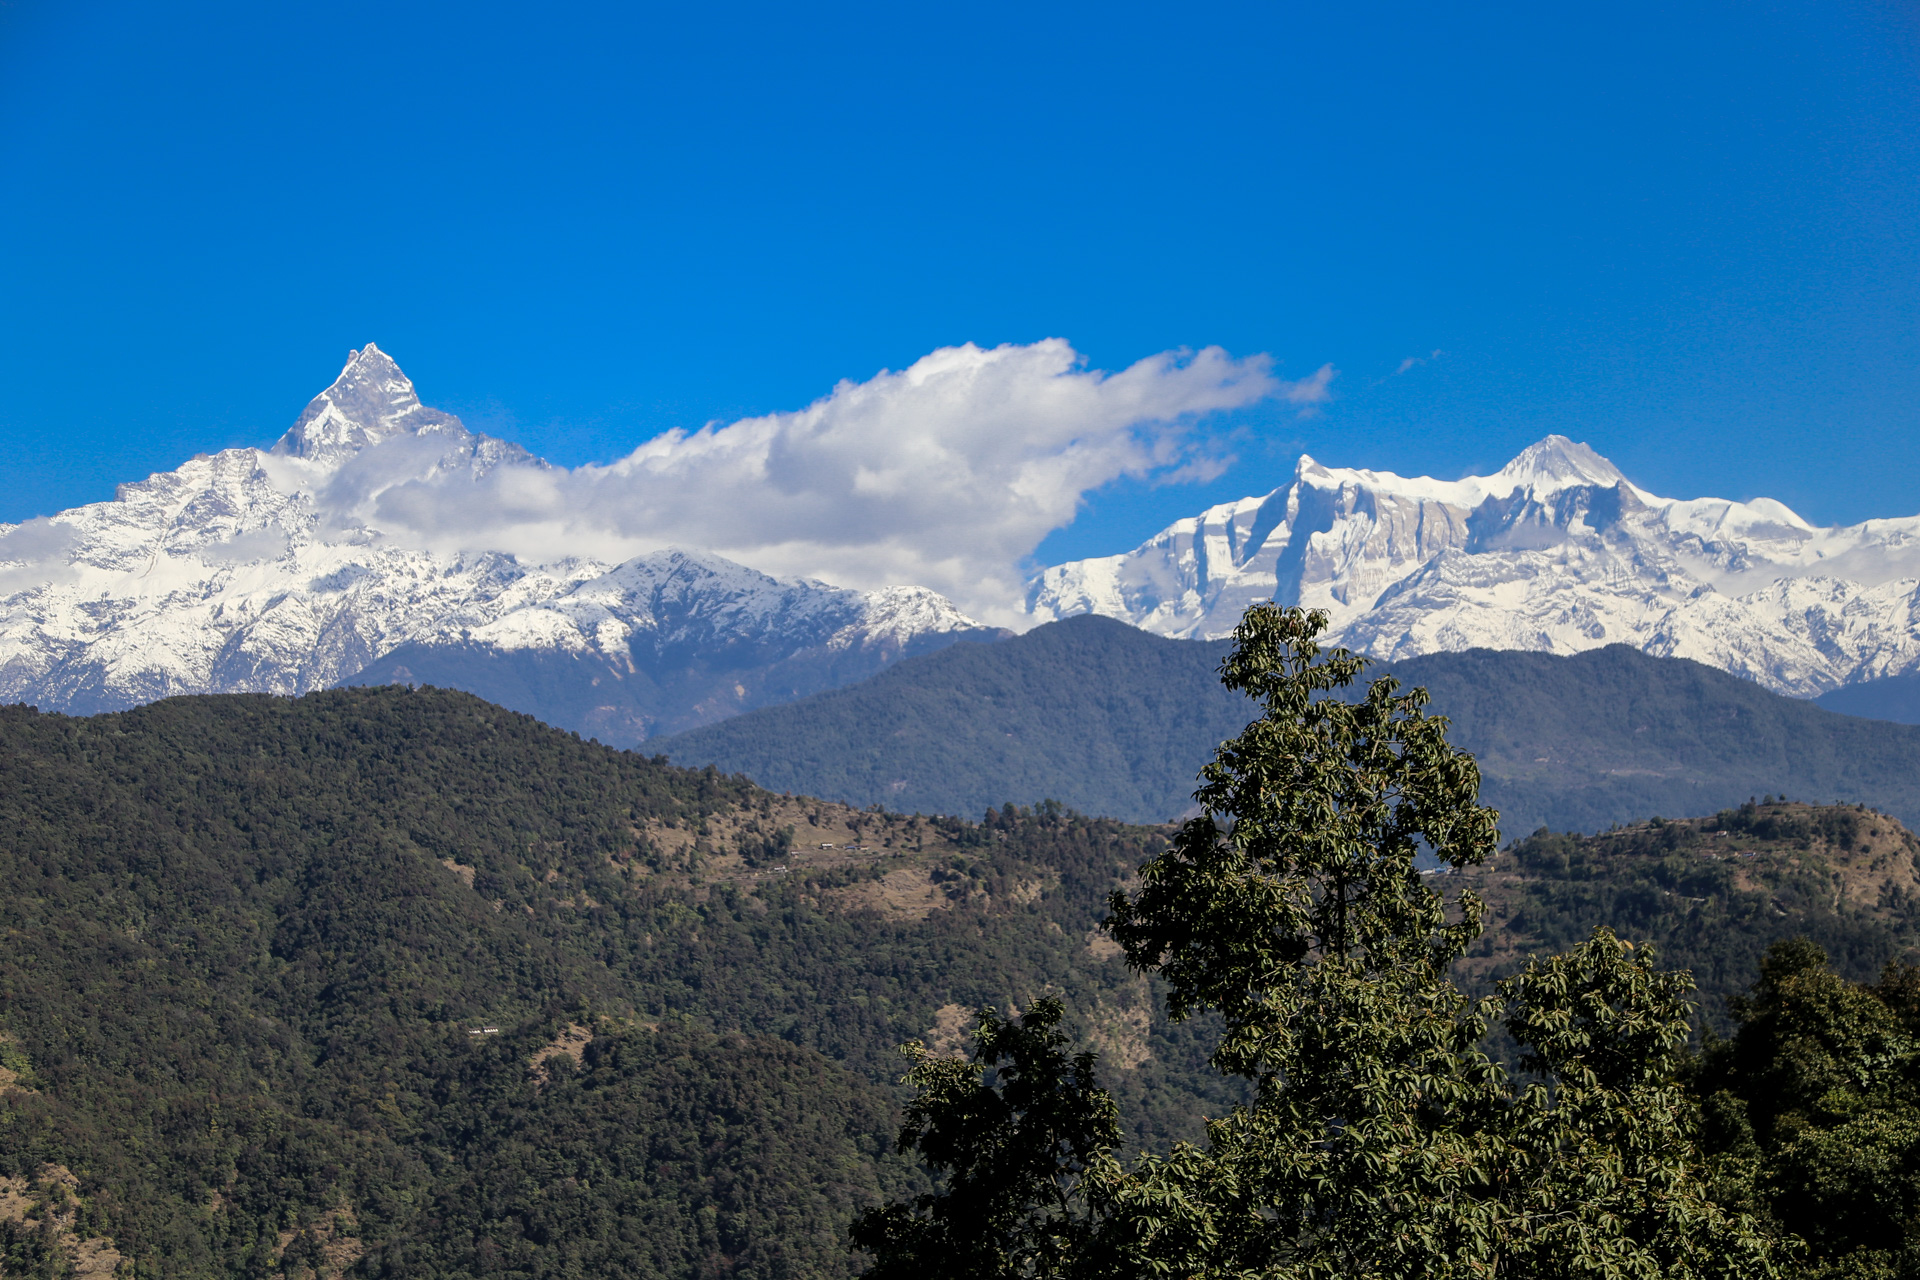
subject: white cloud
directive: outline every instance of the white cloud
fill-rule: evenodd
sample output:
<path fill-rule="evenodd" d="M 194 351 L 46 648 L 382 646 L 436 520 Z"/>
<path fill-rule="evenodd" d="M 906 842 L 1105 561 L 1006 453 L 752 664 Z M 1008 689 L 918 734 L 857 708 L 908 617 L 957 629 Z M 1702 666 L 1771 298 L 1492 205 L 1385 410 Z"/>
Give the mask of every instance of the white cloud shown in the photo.
<path fill-rule="evenodd" d="M 78 576 L 70 561 L 70 554 L 81 541 L 78 530 L 69 522 L 38 517 L 10 527 L 0 525 L 0 598 L 49 584 L 71 582 Z"/>
<path fill-rule="evenodd" d="M 337 520 L 358 517 L 394 536 L 449 547 L 501 549 L 538 560 L 590 554 L 613 561 L 673 544 L 704 548 L 768 572 L 808 575 L 859 588 L 912 582 L 942 591 L 982 620 L 1018 623 L 1024 560 L 1048 533 L 1072 520 L 1085 493 L 1120 477 L 1154 477 L 1188 467 L 1204 474 L 1210 457 L 1191 429 L 1202 416 L 1275 396 L 1307 407 L 1327 400 L 1331 366 L 1292 384 L 1274 377 L 1265 356 L 1236 360 L 1218 348 L 1156 355 L 1114 374 L 1088 369 L 1066 341 L 1052 339 L 1028 345 L 947 348 L 861 383 L 844 382 L 804 409 L 659 436 L 613 464 L 576 468 L 500 467 L 478 483 L 432 476 L 382 487 L 375 475 L 421 474 L 410 457 L 387 471 L 384 445 L 363 454 L 325 497 Z"/>
<path fill-rule="evenodd" d="M 1289 403 L 1304 405 L 1321 405 L 1331 400 L 1331 384 L 1337 373 L 1332 364 L 1325 364 L 1308 377 L 1285 386 L 1284 397 Z"/>
<path fill-rule="evenodd" d="M 79 534 L 71 523 L 43 517 L 37 517 L 4 529 L 0 534 L 0 562 L 37 562 L 60 559 L 79 543 Z"/>

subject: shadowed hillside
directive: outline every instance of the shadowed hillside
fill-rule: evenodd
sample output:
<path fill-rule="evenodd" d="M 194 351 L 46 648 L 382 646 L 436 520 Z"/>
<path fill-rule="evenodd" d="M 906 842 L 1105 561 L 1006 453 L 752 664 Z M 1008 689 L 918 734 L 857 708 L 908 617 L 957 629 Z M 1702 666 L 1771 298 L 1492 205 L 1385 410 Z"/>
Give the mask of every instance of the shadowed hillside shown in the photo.
<path fill-rule="evenodd" d="M 653 744 L 678 761 L 746 774 L 765 786 L 908 810 L 971 814 L 993 805 L 1051 797 L 1077 809 L 1141 821 L 1163 821 L 1187 809 L 1197 766 L 1250 718 L 1251 704 L 1221 688 L 1214 673 L 1225 644 L 1165 640 L 1105 618 L 1088 616 L 1055 623 L 995 645 L 961 645 L 902 663 L 858 685 L 745 715 Z M 1920 821 L 1920 728 L 1841 716 L 1691 661 L 1650 657 L 1623 645 L 1569 657 L 1485 650 L 1436 655 L 1373 668 L 1431 690 L 1432 709 L 1453 719 L 1453 738 L 1480 758 L 1485 800 L 1499 808 L 1509 837 L 1540 827 L 1587 831 L 1656 813 L 1708 813 L 1772 791 L 1805 799 L 1865 802 L 1909 821 Z"/>
<path fill-rule="evenodd" d="M 1841 714 L 1920 726 L 1920 673 L 1909 673 L 1843 686 L 1820 695 L 1815 701 L 1822 707 Z"/>

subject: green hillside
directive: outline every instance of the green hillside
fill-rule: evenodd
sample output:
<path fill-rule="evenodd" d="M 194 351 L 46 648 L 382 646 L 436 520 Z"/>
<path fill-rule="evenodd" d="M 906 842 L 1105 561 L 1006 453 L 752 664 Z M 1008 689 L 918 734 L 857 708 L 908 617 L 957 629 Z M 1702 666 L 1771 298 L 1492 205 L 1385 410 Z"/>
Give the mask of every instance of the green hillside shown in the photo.
<path fill-rule="evenodd" d="M 997 804 L 1052 797 L 1076 809 L 1144 822 L 1165 820 L 1187 809 L 1196 765 L 1243 726 L 1251 710 L 1215 680 L 1222 645 L 1161 639 L 1112 620 L 1087 616 L 1045 626 L 1000 644 L 959 646 L 907 661 L 857 685 L 752 713 L 650 744 L 681 762 L 743 773 L 767 786 L 912 811 L 972 814 Z M 1712 812 L 1766 793 L 1863 803 L 1920 823 L 1920 728 L 1841 716 L 1690 661 L 1655 658 L 1615 645 L 1573 657 L 1482 650 L 1426 657 L 1374 668 L 1430 689 L 1435 710 L 1453 719 L 1453 738 L 1479 757 L 1486 801 L 1501 809 L 1509 837 L 1547 826 L 1588 831 L 1649 815 Z"/>
<path fill-rule="evenodd" d="M 1238 732 L 1255 711 L 1251 702 L 1221 687 L 1215 669 L 1224 646 L 1164 640 L 1110 619 L 1089 616 L 1048 625 L 998 644 L 957 646 L 897 664 L 865 682 L 648 743 L 679 762 L 715 763 L 722 771 L 744 773 L 767 787 L 910 811 L 975 814 L 1008 801 L 1024 804 L 1051 797 L 1075 809 L 1143 822 L 1163 822 L 1188 807 L 1194 774 L 1221 740 Z"/>
<path fill-rule="evenodd" d="M 1469 971 L 1489 977 L 1513 971 L 1525 955 L 1559 953 L 1585 939 L 1595 925 L 1603 923 L 1624 937 L 1655 942 L 1663 965 L 1691 970 L 1699 985 L 1703 1018 L 1724 1031 L 1729 1025 L 1729 999 L 1745 992 L 1769 946 L 1792 937 L 1807 937 L 1820 945 L 1841 975 L 1856 982 L 1873 981 L 1889 961 L 1920 962 L 1920 839 L 1887 816 L 1858 806 L 1812 806 L 1766 798 L 1705 818 L 1641 821 L 1588 837 L 1540 831 L 1504 849 L 1482 866 L 1450 879 L 1450 887 L 1475 889 L 1489 905 L 1489 928 L 1465 963 Z"/>
<path fill-rule="evenodd" d="M 1150 993 L 1087 939 L 1109 886 L 1159 841 L 1157 834 L 1051 811 L 935 824 L 772 796 L 735 780 L 597 746 L 459 693 L 378 688 L 306 696 L 187 698 L 87 720 L 0 709 L 0 1262 L 10 1276 L 105 1256 L 141 1276 L 380 1275 L 811 1276 L 848 1272 L 842 1229 L 853 1209 L 918 1176 L 889 1156 L 902 1040 L 951 1034 L 978 1003 L 1024 1004 L 1054 989 L 1084 1014 L 1080 1033 L 1106 1051 L 1135 1130 L 1146 1137 L 1192 1132 L 1208 1100 L 1195 1031 L 1149 1017 Z"/>
<path fill-rule="evenodd" d="M 184 698 L 85 720 L 0 708 L 0 1270 L 10 1275 L 509 1277 L 806 1277 L 850 1274 L 843 1228 L 857 1208 L 920 1186 L 918 1167 L 889 1153 L 899 1111 L 902 1040 L 957 1047 L 970 1009 L 1061 996 L 1142 1146 L 1191 1135 L 1235 1093 L 1201 1066 L 1211 1027 L 1173 1024 L 1096 928 L 1109 890 L 1163 844 L 1167 833 L 1053 807 L 994 810 L 977 823 L 840 807 L 587 742 L 461 693 L 381 687 L 309 695 Z M 1646 824 L 1596 843 L 1543 834 L 1500 856 L 1484 889 L 1502 914 L 1476 962 L 1485 973 L 1606 919 L 1698 965 L 1710 1011 L 1746 985 L 1759 946 L 1804 927 L 1854 974 L 1911 951 L 1912 838 L 1886 818 L 1761 804 L 1741 829 L 1765 857 L 1720 865 L 1707 824 Z"/>

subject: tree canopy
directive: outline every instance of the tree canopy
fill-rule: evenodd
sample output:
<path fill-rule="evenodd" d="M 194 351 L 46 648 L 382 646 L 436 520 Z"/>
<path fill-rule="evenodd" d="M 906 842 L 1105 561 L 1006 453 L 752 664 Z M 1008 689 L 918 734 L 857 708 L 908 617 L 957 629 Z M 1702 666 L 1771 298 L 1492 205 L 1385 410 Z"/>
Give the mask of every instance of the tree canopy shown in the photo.
<path fill-rule="evenodd" d="M 1721 1198 L 1764 1216 L 1806 1241 L 1809 1277 L 1910 1277 L 1920 1273 L 1920 1032 L 1920 968 L 1895 963 L 1874 983 L 1851 983 L 1833 972 L 1821 947 L 1806 939 L 1792 939 L 1771 947 L 1750 997 L 1735 1006 L 1740 1025 L 1731 1039 L 1710 1041 L 1695 1073 L 1694 1086 L 1703 1103 L 1705 1145 L 1714 1158 Z"/>
<path fill-rule="evenodd" d="M 1481 929 L 1481 904 L 1470 892 L 1447 897 L 1420 863 L 1457 869 L 1483 862 L 1497 842 L 1496 813 L 1479 804 L 1476 763 L 1447 742 L 1445 719 L 1425 714 L 1426 693 L 1378 678 L 1356 700 L 1338 696 L 1362 672 L 1364 659 L 1317 645 L 1325 614 L 1258 605 L 1246 613 L 1220 671 L 1224 685 L 1259 700 L 1263 714 L 1219 749 L 1195 793 L 1203 811 L 1140 870 L 1138 888 L 1114 892 L 1106 926 L 1134 969 L 1161 980 L 1174 1018 L 1215 1013 L 1223 1026 L 1212 1064 L 1251 1083 L 1252 1099 L 1209 1123 L 1206 1140 L 1123 1162 L 1103 1125 L 1112 1105 L 1089 1079 L 1094 1064 L 1049 1037 L 1053 1006 L 1019 1035 L 985 1011 L 971 1063 L 943 1062 L 913 1050 L 919 1095 L 901 1135 L 945 1181 L 942 1192 L 866 1214 L 853 1236 L 874 1258 L 869 1280 L 905 1275 L 1387 1277 L 1750 1277 L 1776 1274 L 1782 1251 L 1752 1216 L 1717 1204 L 1690 1130 L 1691 1105 L 1676 1076 L 1688 1034 L 1686 975 L 1660 972 L 1649 952 L 1600 929 L 1568 953 L 1535 961 L 1488 997 L 1470 1001 L 1449 972 Z M 1482 1045 L 1496 1024 L 1521 1048 L 1518 1073 L 1506 1071 Z M 985 1198 L 973 1192 L 987 1161 L 1026 1171 Z M 951 1248 L 965 1237 L 996 1240 L 990 1257 Z"/>

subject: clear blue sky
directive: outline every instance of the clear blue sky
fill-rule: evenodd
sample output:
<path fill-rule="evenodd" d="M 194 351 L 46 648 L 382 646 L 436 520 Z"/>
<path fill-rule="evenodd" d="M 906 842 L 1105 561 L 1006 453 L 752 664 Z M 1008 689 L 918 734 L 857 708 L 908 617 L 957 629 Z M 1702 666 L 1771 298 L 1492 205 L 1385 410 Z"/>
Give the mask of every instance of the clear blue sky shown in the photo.
<path fill-rule="evenodd" d="M 1111 487 L 1041 549 L 1045 560 L 1120 549 L 1202 502 L 1271 488 L 1303 447 L 1326 462 L 1451 475 L 1490 468 L 1547 431 L 1587 440 L 1655 492 L 1778 497 L 1822 523 L 1920 511 L 1920 32 L 1910 7 L 1887 4 L 1361 5 L 287 5 L 10 0 L 0 18 L 0 520 L 53 512 L 212 448 L 273 440 L 356 344 L 379 341 L 434 402 L 561 463 L 613 458 L 664 428 L 792 407 L 943 345 L 1068 338 L 1100 368 L 1186 345 L 1271 353 L 1287 377 L 1334 363 L 1336 399 L 1313 419 L 1267 407 L 1213 424 L 1238 440 L 1239 466 L 1205 487 Z"/>

